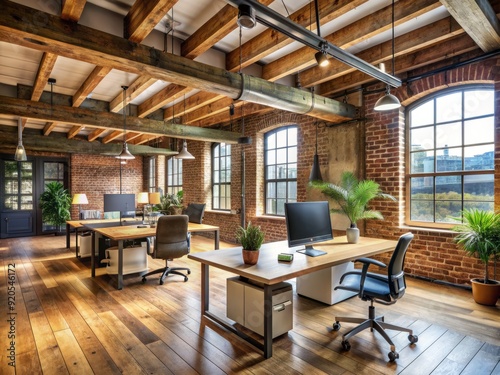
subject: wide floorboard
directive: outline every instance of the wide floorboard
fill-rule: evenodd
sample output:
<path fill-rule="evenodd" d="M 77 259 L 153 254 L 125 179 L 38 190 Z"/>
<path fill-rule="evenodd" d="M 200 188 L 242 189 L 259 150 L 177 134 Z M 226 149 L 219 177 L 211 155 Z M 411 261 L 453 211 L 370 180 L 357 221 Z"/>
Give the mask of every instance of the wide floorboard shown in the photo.
<path fill-rule="evenodd" d="M 408 278 L 407 294 L 393 306 L 377 306 L 378 313 L 385 315 L 385 320 L 400 325 L 411 326 L 420 339 L 416 345 L 410 345 L 405 334 L 391 331 L 400 357 L 395 363 L 387 360 L 388 346 L 378 334 L 365 331 L 350 340 L 352 350 L 344 352 L 340 345 L 342 332 L 352 325 L 344 323 L 339 333 L 331 329 L 334 316 L 364 316 L 369 305 L 355 297 L 331 307 L 294 294 L 294 322 L 292 330 L 274 340 L 272 359 L 264 359 L 258 350 L 216 324 L 200 317 L 200 264 L 185 257 L 174 261 L 173 266 L 190 266 L 191 272 L 188 283 L 178 276 L 171 276 L 160 286 L 155 275 L 143 284 L 139 275 L 126 276 L 124 290 L 115 290 L 116 280 L 99 267 L 96 278 L 90 278 L 90 260 L 75 258 L 73 250 L 65 249 L 65 236 L 38 237 L 0 240 L 1 277 L 0 282 L 0 340 L 2 352 L 0 366 L 1 374 L 235 374 L 472 374 L 500 374 L 500 305 L 489 307 L 474 304 L 470 291 Z M 211 268 L 211 309 L 220 314 L 225 314 L 226 298 L 225 281 L 232 274 Z M 192 252 L 212 251 L 213 240 L 195 234 L 192 241 Z M 149 268 L 160 268 L 163 261 L 150 259 Z M 221 248 L 234 246 L 222 242 Z"/>

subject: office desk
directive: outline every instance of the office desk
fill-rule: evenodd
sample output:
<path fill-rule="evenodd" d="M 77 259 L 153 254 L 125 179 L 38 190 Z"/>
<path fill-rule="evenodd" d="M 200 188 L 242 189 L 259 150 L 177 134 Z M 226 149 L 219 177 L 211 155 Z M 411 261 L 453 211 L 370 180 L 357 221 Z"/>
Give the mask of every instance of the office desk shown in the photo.
<path fill-rule="evenodd" d="M 77 258 L 78 256 L 78 230 L 86 225 L 99 224 L 116 224 L 116 226 L 120 225 L 120 219 L 81 219 L 79 220 L 66 220 L 66 248 L 70 248 L 70 231 L 72 227 L 75 228 L 75 248 Z M 130 219 L 125 221 L 131 222 L 132 221 L 138 224 L 143 222 L 142 221 L 134 220 Z"/>
<path fill-rule="evenodd" d="M 124 240 L 137 239 L 147 237 L 151 237 L 156 235 L 156 227 L 139 228 L 135 225 L 109 226 L 102 227 L 103 223 L 87 224 L 87 222 L 84 226 L 92 231 L 93 240 L 92 240 L 91 263 L 91 276 L 95 277 L 95 232 L 118 242 L 118 264 L 117 285 L 117 289 L 121 290 L 123 287 L 123 246 Z M 219 227 L 205 224 L 192 223 L 188 222 L 188 231 L 192 233 L 209 232 L 214 232 L 214 249 L 219 249 Z"/>
<path fill-rule="evenodd" d="M 242 261 L 241 247 L 221 250 L 214 252 L 209 252 L 189 254 L 188 258 L 201 262 L 201 312 L 203 316 L 217 323 L 235 333 L 263 351 L 264 357 L 268 358 L 272 356 L 272 299 L 271 286 L 277 283 L 363 257 L 368 257 L 381 253 L 394 250 L 397 241 L 364 237 L 361 237 L 357 244 L 348 244 L 346 237 L 342 236 L 326 242 L 315 244 L 314 248 L 326 251 L 326 255 L 315 257 L 310 257 L 294 251 L 304 247 L 289 248 L 286 241 L 264 244 L 261 249 L 258 263 L 254 266 L 246 265 Z M 209 266 L 216 267 L 264 284 L 264 334 L 262 343 L 248 336 L 209 311 Z M 294 260 L 290 262 L 278 262 L 277 255 L 282 252 L 294 253 Z"/>

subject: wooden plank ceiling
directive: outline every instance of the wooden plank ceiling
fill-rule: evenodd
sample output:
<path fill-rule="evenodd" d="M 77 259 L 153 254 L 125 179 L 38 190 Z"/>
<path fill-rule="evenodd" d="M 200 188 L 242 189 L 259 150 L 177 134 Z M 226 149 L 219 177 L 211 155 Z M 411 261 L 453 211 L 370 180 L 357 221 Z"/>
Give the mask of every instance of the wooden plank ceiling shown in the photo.
<path fill-rule="evenodd" d="M 293 99 L 298 90 L 315 91 L 314 95 L 337 98 L 349 89 L 361 87 L 374 79 L 332 58 L 327 68 L 317 67 L 314 56 L 315 50 L 261 25 L 252 30 L 238 30 L 237 22 L 238 9 L 223 0 L 125 0 L 121 2 L 106 0 L 63 0 L 61 9 L 36 0 L 17 2 L 0 0 L 3 10 L 0 14 L 0 131 L 6 144 L 16 137 L 17 118 L 21 117 L 24 131 L 39 144 L 54 145 L 53 137 L 60 142 L 61 136 L 74 141 L 109 144 L 123 141 L 122 105 L 127 104 L 127 142 L 131 145 L 150 145 L 138 150 L 145 154 L 156 154 L 151 149 L 165 137 L 236 143 L 238 133 L 229 131 L 228 124 L 237 123 L 240 117 L 272 110 L 272 106 L 237 100 L 241 92 L 241 73 L 258 77 L 273 91 L 277 82 L 282 92 Z M 395 36 L 395 73 L 401 79 L 409 77 L 414 69 L 452 57 L 458 61 L 500 49 L 500 28 L 497 14 L 500 10 L 500 1 L 450 0 L 398 0 L 394 4 Z M 391 72 L 391 33 L 392 5 L 390 0 L 317 0 L 322 36 L 331 43 L 376 66 L 383 62 Z M 314 1 L 289 1 L 258 0 L 299 25 L 316 33 Z M 353 107 L 339 101 L 332 115 L 310 113 L 311 116 L 339 123 L 353 116 Z M 56 84 L 49 85 L 49 78 L 57 78 Z M 229 110 L 231 106 L 237 107 L 232 116 Z M 104 152 L 101 147 L 92 147 L 97 152 Z M 122 88 L 128 86 L 125 97 Z"/>

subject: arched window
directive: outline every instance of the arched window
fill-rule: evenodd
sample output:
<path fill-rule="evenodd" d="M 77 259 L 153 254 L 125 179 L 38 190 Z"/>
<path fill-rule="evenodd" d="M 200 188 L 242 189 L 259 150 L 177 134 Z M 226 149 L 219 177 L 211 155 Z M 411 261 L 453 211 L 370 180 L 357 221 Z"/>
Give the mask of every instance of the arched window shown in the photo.
<path fill-rule="evenodd" d="M 231 210 L 231 145 L 224 143 L 217 143 L 212 145 L 212 208 L 216 210 Z"/>
<path fill-rule="evenodd" d="M 170 157 L 167 162 L 167 193 L 172 194 L 176 194 L 183 189 L 182 185 L 183 185 L 182 159 L 178 159 L 174 157 Z"/>
<path fill-rule="evenodd" d="M 265 134 L 264 144 L 265 150 L 265 159 L 264 163 L 265 167 L 265 214 L 284 216 L 284 202 L 296 202 L 297 198 L 297 126 L 288 126 L 286 127 L 277 129 Z"/>
<path fill-rule="evenodd" d="M 491 86 L 469 86 L 456 89 L 442 91 L 431 97 L 426 98 L 407 109 L 408 151 L 406 180 L 407 194 L 406 224 L 445 228 L 458 224 L 453 218 L 460 217 L 461 210 L 470 208 L 494 210 L 494 92 Z"/>

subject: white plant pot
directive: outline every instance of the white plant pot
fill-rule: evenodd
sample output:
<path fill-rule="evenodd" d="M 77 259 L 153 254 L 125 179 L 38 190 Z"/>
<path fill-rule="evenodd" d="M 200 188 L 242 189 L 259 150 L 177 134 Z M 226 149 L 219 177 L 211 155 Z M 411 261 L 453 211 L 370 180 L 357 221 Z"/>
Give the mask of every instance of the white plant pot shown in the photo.
<path fill-rule="evenodd" d="M 352 244 L 358 243 L 360 234 L 359 233 L 359 229 L 357 228 L 348 228 L 346 229 L 347 241 L 349 243 L 354 243 Z"/>

